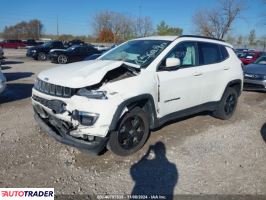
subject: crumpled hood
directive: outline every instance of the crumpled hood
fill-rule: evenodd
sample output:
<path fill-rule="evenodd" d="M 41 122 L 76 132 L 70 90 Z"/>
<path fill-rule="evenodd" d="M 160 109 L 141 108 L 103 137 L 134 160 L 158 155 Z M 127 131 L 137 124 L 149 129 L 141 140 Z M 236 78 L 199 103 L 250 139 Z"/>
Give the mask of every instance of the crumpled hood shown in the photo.
<path fill-rule="evenodd" d="M 119 67 L 125 62 L 121 61 L 101 60 L 93 60 L 91 61 L 85 61 L 62 65 L 58 67 L 41 72 L 38 76 L 38 78 L 47 82 L 57 85 L 73 88 L 80 88 L 89 86 L 94 85 L 100 82 L 107 72 Z M 132 67 L 139 68 L 139 66 L 129 63 L 124 63 L 126 64 Z"/>
<path fill-rule="evenodd" d="M 266 65 L 258 64 L 251 64 L 244 66 L 244 71 L 245 73 L 256 74 L 266 74 Z"/>

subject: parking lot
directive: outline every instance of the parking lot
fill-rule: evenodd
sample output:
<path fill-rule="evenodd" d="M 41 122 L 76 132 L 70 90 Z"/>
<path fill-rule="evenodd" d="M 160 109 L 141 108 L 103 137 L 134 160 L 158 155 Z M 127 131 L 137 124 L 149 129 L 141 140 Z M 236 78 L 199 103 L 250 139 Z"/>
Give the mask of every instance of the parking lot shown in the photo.
<path fill-rule="evenodd" d="M 116 156 L 107 151 L 99 156 L 91 156 L 76 149 L 59 143 L 39 130 L 33 118 L 33 112 L 31 104 L 31 90 L 38 72 L 57 66 L 47 61 L 42 63 L 25 57 L 26 51 L 22 49 L 14 50 L 5 49 L 6 62 L 1 66 L 8 83 L 7 89 L 0 97 L 0 187 L 54 187 L 57 194 L 130 194 L 137 183 L 142 186 L 144 191 L 157 192 L 161 190 L 176 194 L 257 194 L 266 195 L 266 144 L 262 136 L 263 132 L 262 128 L 266 121 L 266 93 L 250 92 L 244 91 L 240 98 L 236 113 L 229 121 L 222 121 L 214 118 L 204 113 L 171 123 L 152 133 L 144 148 L 132 156 L 124 158 Z M 163 143 L 166 149 L 166 156 L 161 146 L 156 152 L 156 159 L 153 152 L 147 158 L 143 158 L 150 146 L 155 144 L 159 141 Z M 136 177 L 133 172 L 138 169 L 142 172 Z M 167 173 L 172 174 L 171 179 L 164 179 Z M 149 184 L 156 182 L 155 186 L 150 188 Z M 157 159 L 156 165 L 151 164 Z"/>

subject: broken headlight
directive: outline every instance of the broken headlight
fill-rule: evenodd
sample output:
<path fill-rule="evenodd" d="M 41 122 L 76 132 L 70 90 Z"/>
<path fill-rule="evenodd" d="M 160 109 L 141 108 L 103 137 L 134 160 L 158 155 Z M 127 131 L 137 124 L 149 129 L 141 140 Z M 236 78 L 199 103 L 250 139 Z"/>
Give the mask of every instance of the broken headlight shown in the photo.
<path fill-rule="evenodd" d="M 76 94 L 80 96 L 82 96 L 92 99 L 107 99 L 106 93 L 108 92 L 104 91 L 90 90 L 89 90 L 85 88 L 82 88 L 78 90 Z"/>

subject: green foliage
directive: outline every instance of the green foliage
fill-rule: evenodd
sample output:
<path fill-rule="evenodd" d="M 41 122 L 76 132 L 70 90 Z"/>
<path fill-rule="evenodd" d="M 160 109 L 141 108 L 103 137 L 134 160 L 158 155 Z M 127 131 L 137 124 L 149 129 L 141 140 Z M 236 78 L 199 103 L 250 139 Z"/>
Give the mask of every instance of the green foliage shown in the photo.
<path fill-rule="evenodd" d="M 161 21 L 157 26 L 157 34 L 160 35 L 182 35 L 183 31 L 184 30 L 178 27 L 171 27 L 168 25 L 167 25 L 165 21 Z"/>

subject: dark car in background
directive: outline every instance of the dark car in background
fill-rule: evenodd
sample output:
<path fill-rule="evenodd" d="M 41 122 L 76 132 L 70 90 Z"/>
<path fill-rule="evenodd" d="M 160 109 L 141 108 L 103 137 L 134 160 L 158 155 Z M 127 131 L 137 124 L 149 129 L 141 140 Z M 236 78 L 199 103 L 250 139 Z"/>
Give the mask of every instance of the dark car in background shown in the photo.
<path fill-rule="evenodd" d="M 266 91 L 266 56 L 261 56 L 261 57 L 254 62 L 254 63 L 244 66 L 244 88 L 245 90 L 249 90 Z"/>
<path fill-rule="evenodd" d="M 70 47 L 74 45 L 85 45 L 85 42 L 81 40 L 75 39 L 77 40 L 72 40 L 67 42 L 65 45 L 66 47 Z"/>
<path fill-rule="evenodd" d="M 91 55 L 100 53 L 100 51 L 99 51 L 92 46 L 90 45 L 75 45 L 71 47 L 70 47 L 67 49 L 54 49 L 50 51 L 49 55 L 49 59 L 53 62 L 61 64 L 65 64 L 67 63 L 81 61 L 85 58 Z"/>
<path fill-rule="evenodd" d="M 98 54 L 94 54 L 89 56 L 84 59 L 84 61 L 93 60 L 94 60 L 101 56 L 103 54 L 101 53 L 96 53 Z"/>
<path fill-rule="evenodd" d="M 36 46 L 41 45 L 44 43 L 42 42 L 37 42 L 37 41 L 33 39 L 30 39 L 23 41 L 27 48 L 28 46 L 28 48 Z"/>
<path fill-rule="evenodd" d="M 248 50 L 250 51 L 245 51 L 242 53 L 238 55 L 239 59 L 241 60 L 243 64 L 246 64 L 244 65 L 250 64 L 256 61 L 262 54 L 262 52 L 256 51 L 252 51 Z"/>
<path fill-rule="evenodd" d="M 42 61 L 47 60 L 47 57 L 51 49 L 63 49 L 65 48 L 62 42 L 60 41 L 52 41 L 45 43 L 45 44 L 30 48 L 28 50 L 26 54 L 27 57 L 31 57 L 35 59 L 36 60 L 40 60 Z"/>
<path fill-rule="evenodd" d="M 14 49 L 20 48 L 24 48 L 27 46 L 20 40 L 5 40 L 1 42 L 0 43 L 0 47 L 5 48 L 16 48 Z"/>

